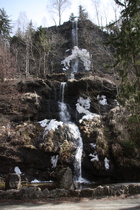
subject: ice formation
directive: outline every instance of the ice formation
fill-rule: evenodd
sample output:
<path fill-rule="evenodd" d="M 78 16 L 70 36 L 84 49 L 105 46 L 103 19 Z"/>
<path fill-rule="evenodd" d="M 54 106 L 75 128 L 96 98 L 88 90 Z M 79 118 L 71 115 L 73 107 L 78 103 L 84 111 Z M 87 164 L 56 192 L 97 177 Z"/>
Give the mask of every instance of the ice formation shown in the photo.
<path fill-rule="evenodd" d="M 76 46 L 75 45 L 72 51 L 72 54 L 71 55 L 67 57 L 61 62 L 64 66 L 63 70 L 66 70 L 70 68 L 70 62 L 73 60 L 78 59 L 78 58 L 82 61 L 85 68 L 85 70 L 89 71 L 90 69 L 91 60 L 90 62 L 90 56 L 89 52 L 85 49 L 80 49 Z"/>
<path fill-rule="evenodd" d="M 95 149 L 96 148 L 96 144 L 92 143 L 90 143 L 90 146 Z"/>
<path fill-rule="evenodd" d="M 105 169 L 108 170 L 109 168 L 109 161 L 106 156 L 104 160 Z"/>
<path fill-rule="evenodd" d="M 107 100 L 105 95 L 100 95 L 102 96 L 98 95 L 97 98 L 97 99 L 101 105 L 107 105 Z"/>
<path fill-rule="evenodd" d="M 89 97 L 86 99 L 85 99 L 81 97 L 78 97 L 80 98 L 76 101 L 78 102 L 76 105 L 76 109 L 79 114 L 86 114 L 79 120 L 80 124 L 84 119 L 89 120 L 93 119 L 95 117 L 100 117 L 100 115 L 93 113 L 92 113 L 87 109 L 90 109 L 90 103 L 91 101 Z"/>
<path fill-rule="evenodd" d="M 59 113 L 60 119 L 61 121 L 67 123 L 65 122 L 69 122 L 71 117 L 68 111 L 67 104 L 66 104 L 63 102 L 58 102 L 59 107 L 60 111 Z"/>
<path fill-rule="evenodd" d="M 15 173 L 21 175 L 19 174 L 23 174 L 22 173 L 19 167 L 17 165 L 14 169 Z"/>
<path fill-rule="evenodd" d="M 91 162 L 95 161 L 99 161 L 98 155 L 96 153 L 92 154 L 90 152 L 89 156 L 93 158 L 89 161 L 93 161 Z"/>
<path fill-rule="evenodd" d="M 35 179 L 30 182 L 32 183 L 40 183 L 42 181 L 40 181 L 36 179 Z"/>
<path fill-rule="evenodd" d="M 80 182 L 81 184 L 82 180 L 82 167 L 81 169 L 82 161 L 83 145 L 82 139 L 78 126 L 73 123 L 69 123 L 68 125 L 69 129 L 70 132 L 72 137 L 74 138 L 77 150 L 76 148 L 76 151 L 74 164 L 75 172 L 75 180 L 76 182 Z"/>
<path fill-rule="evenodd" d="M 56 119 L 49 120 L 45 119 L 45 120 L 39 122 L 42 127 L 45 127 L 44 134 L 45 135 L 47 135 L 50 130 L 55 130 L 59 127 L 57 126 L 63 126 L 63 122 L 55 120 Z"/>
<path fill-rule="evenodd" d="M 51 160 L 52 168 L 55 168 L 57 166 L 58 158 L 60 156 L 56 155 L 55 157 L 55 155 L 51 157 Z"/>

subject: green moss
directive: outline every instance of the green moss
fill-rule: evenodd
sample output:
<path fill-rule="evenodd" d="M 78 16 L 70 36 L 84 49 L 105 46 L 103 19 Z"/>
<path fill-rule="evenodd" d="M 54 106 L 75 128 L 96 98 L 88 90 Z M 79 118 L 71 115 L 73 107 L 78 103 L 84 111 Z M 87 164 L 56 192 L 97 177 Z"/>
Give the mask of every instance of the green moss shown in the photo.
<path fill-rule="evenodd" d="M 130 140 L 126 140 L 128 141 L 122 141 L 121 143 L 122 149 L 123 147 L 124 155 L 127 157 L 132 157 L 136 158 L 140 155 L 138 155 L 137 145 L 133 142 Z"/>
<path fill-rule="evenodd" d="M 5 188 L 5 183 L 1 178 L 0 180 L 0 190 L 4 190 Z"/>

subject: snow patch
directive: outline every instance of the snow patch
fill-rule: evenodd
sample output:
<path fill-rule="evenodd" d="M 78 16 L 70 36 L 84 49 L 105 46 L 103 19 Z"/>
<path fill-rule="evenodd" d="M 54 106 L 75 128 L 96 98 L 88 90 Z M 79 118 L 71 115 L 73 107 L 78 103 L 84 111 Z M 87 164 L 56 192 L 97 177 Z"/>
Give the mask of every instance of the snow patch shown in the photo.
<path fill-rule="evenodd" d="M 107 105 L 107 100 L 105 95 L 100 95 L 102 96 L 98 95 L 97 98 L 97 99 L 101 105 Z"/>
<path fill-rule="evenodd" d="M 22 173 L 19 167 L 17 165 L 14 169 L 15 173 L 21 175 L 19 174 L 23 174 Z"/>
<path fill-rule="evenodd" d="M 48 119 L 45 119 L 39 122 L 41 127 L 46 127 L 49 121 Z"/>
<path fill-rule="evenodd" d="M 76 101 L 78 102 L 76 105 L 76 109 L 80 115 L 82 113 L 87 115 L 91 113 L 90 112 L 88 109 L 90 109 L 90 103 L 91 101 L 89 97 L 86 99 L 85 99 L 81 97 L 78 97 L 80 98 Z"/>
<path fill-rule="evenodd" d="M 96 148 L 96 144 L 92 143 L 90 143 L 90 146 L 95 149 Z"/>
<path fill-rule="evenodd" d="M 42 181 L 40 181 L 36 179 L 35 179 L 30 182 L 32 183 L 40 183 Z"/>
<path fill-rule="evenodd" d="M 45 127 L 44 134 L 45 135 L 47 135 L 50 130 L 55 130 L 59 127 L 57 126 L 63 126 L 63 122 L 58 121 L 54 119 L 50 120 L 45 119 L 45 120 L 39 122 L 42 127 Z"/>
<path fill-rule="evenodd" d="M 57 166 L 58 158 L 60 156 L 56 155 L 55 157 L 55 155 L 51 157 L 51 160 L 52 168 L 55 168 Z"/>
<path fill-rule="evenodd" d="M 87 115 L 90 114 L 90 111 L 86 109 L 78 103 L 76 105 L 76 109 L 80 115 L 82 113 Z"/>
<path fill-rule="evenodd" d="M 81 97 L 79 97 L 79 99 L 77 101 L 81 106 L 87 110 L 88 109 L 90 109 L 90 105 L 91 99 L 89 97 L 86 99 L 85 99 Z"/>
<path fill-rule="evenodd" d="M 96 153 L 92 154 L 90 152 L 89 156 L 93 158 L 90 160 L 91 162 L 95 161 L 99 161 L 98 155 Z"/>
<path fill-rule="evenodd" d="M 79 120 L 79 124 L 80 122 L 81 124 L 84 119 L 88 120 L 92 120 L 95 116 L 96 117 L 100 118 L 100 115 L 93 113 L 90 112 L 90 114 L 85 115 Z"/>
<path fill-rule="evenodd" d="M 80 98 L 76 101 L 78 102 L 76 105 L 76 109 L 79 114 L 85 114 L 79 121 L 81 124 L 84 119 L 89 120 L 91 120 L 95 117 L 100 117 L 100 115 L 93 113 L 92 113 L 87 109 L 90 109 L 90 103 L 91 101 L 89 97 L 86 99 L 85 99 L 81 97 L 78 97 Z"/>
<path fill-rule="evenodd" d="M 109 163 L 110 161 L 106 158 L 108 157 L 105 157 L 104 162 L 105 169 L 108 170 L 110 168 Z"/>

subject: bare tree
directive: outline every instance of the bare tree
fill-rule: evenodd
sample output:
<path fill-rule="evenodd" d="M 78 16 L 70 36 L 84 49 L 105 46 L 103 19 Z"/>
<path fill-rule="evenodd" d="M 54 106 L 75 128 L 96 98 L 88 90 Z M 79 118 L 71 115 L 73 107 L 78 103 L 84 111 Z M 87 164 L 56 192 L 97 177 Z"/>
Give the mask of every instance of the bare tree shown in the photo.
<path fill-rule="evenodd" d="M 97 21 L 98 26 L 100 26 L 99 12 L 100 0 L 92 0 L 95 8 L 95 10 Z"/>
<path fill-rule="evenodd" d="M 58 16 L 59 20 L 59 25 L 61 25 L 62 15 L 67 6 L 70 4 L 69 0 L 55 0 L 52 2 L 53 10 L 52 12 L 56 14 Z M 53 19 L 54 21 L 54 18 Z"/>
<path fill-rule="evenodd" d="M 19 29 L 20 31 L 20 36 L 21 34 L 23 38 L 25 36 L 26 28 L 28 27 L 29 21 L 27 17 L 26 12 L 20 12 L 20 13 L 15 25 L 16 34 L 19 33 Z"/>

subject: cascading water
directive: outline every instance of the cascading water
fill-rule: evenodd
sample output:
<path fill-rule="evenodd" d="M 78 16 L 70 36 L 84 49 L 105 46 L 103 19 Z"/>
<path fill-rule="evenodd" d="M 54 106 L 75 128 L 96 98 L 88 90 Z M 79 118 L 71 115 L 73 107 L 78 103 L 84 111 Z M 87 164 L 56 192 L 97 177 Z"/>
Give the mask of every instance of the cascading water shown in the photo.
<path fill-rule="evenodd" d="M 77 18 L 76 16 L 72 22 L 72 43 L 73 47 L 76 46 L 78 46 L 78 23 Z"/>
<path fill-rule="evenodd" d="M 58 103 L 60 111 L 59 113 L 60 119 L 61 121 L 65 123 L 69 122 L 71 117 L 70 116 L 70 115 L 68 111 L 67 105 L 68 104 L 64 103 L 64 94 L 66 83 L 67 82 L 61 82 L 61 88 L 60 86 L 61 92 L 61 102 L 59 101 Z"/>
<path fill-rule="evenodd" d="M 78 48 L 78 21 L 76 16 L 72 22 L 72 43 L 73 49 L 76 45 Z M 72 77 L 74 73 L 78 72 L 79 62 L 78 58 L 75 58 L 72 62 L 72 68 L 71 77 Z"/>
<path fill-rule="evenodd" d="M 82 182 L 83 178 L 82 180 L 82 158 L 83 148 L 83 144 L 80 132 L 78 126 L 77 126 L 69 120 L 71 119 L 70 114 L 68 111 L 67 105 L 68 104 L 64 103 L 64 96 L 66 83 L 62 82 L 61 85 L 61 91 L 62 95 L 61 98 L 61 102 L 59 102 L 59 106 L 60 112 L 59 111 L 60 119 L 60 120 L 66 124 L 68 124 L 67 125 L 69 129 L 69 133 L 71 136 L 74 142 L 76 149 L 75 159 L 74 164 L 74 181 L 77 182 Z"/>
<path fill-rule="evenodd" d="M 61 91 L 62 95 L 61 98 L 62 98 L 61 100 L 64 104 L 64 94 L 65 90 L 66 82 L 61 82 Z"/>
<path fill-rule="evenodd" d="M 74 79 L 74 74 L 78 72 L 79 70 L 79 60 L 80 60 L 84 67 L 83 67 L 84 69 L 83 70 L 89 71 L 90 69 L 91 62 L 90 60 L 90 56 L 89 52 L 85 49 L 79 49 L 78 46 L 78 21 L 77 17 L 74 17 L 72 23 L 72 45 L 73 49 L 72 50 L 72 54 L 67 57 L 60 63 L 64 65 L 63 70 L 65 71 L 69 70 L 71 72 L 70 77 L 70 79 Z"/>

